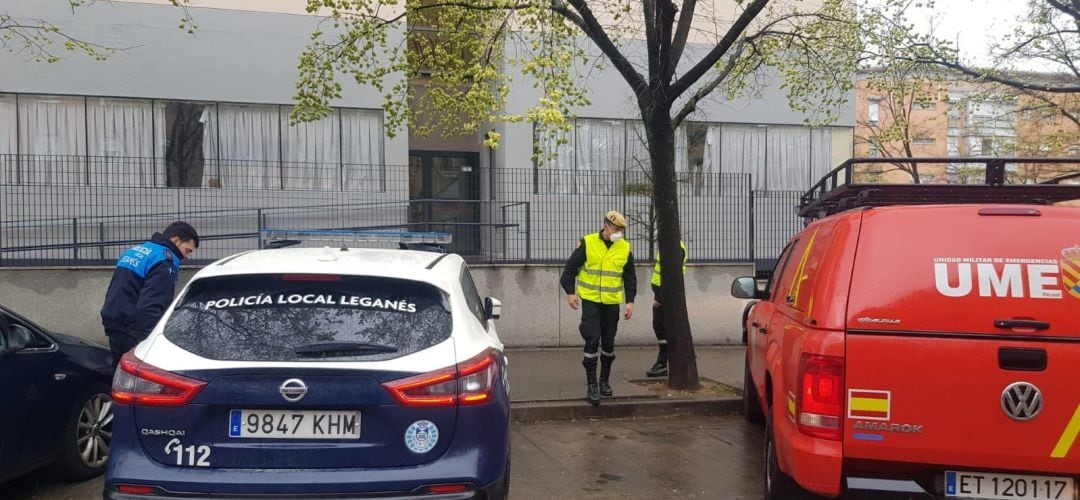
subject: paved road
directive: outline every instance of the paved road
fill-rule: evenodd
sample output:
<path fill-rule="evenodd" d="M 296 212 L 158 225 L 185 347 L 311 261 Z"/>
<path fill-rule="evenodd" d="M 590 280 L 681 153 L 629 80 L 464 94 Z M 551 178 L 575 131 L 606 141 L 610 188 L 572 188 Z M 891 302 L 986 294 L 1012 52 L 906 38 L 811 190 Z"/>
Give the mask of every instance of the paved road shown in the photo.
<path fill-rule="evenodd" d="M 667 498 L 718 499 L 761 498 L 762 429 L 746 424 L 740 416 L 679 417 L 652 419 L 603 420 L 515 424 L 512 429 L 512 476 L 511 499 L 516 500 L 547 499 L 654 499 Z M 0 486 L 0 496 L 12 500 L 100 499 L 102 478 L 75 484 L 56 482 L 40 473 Z"/>

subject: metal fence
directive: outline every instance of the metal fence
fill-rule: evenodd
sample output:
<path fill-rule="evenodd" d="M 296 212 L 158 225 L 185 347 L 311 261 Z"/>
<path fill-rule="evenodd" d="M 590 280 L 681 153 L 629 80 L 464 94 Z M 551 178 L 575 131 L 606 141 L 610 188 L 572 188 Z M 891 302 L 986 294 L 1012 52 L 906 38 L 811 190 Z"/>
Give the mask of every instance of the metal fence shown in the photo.
<path fill-rule="evenodd" d="M 0 155 L 0 266 L 59 265 L 109 265 L 125 247 L 138 243 L 173 220 L 187 220 L 197 228 L 203 241 L 196 259 L 205 262 L 261 246 L 260 228 L 316 229 L 321 228 L 438 230 L 454 233 L 454 243 L 448 248 L 475 262 L 562 263 L 583 235 L 600 229 L 602 214 L 611 209 L 621 210 L 632 223 L 627 233 L 639 261 L 651 261 L 655 253 L 655 210 L 651 201 L 651 182 L 647 173 L 546 169 L 477 169 L 474 176 L 451 176 L 427 199 L 410 199 L 416 173 L 406 166 L 377 165 L 295 164 L 286 169 L 278 162 L 269 163 L 205 160 L 198 175 L 171 172 L 164 159 L 147 158 L 63 157 Z M 678 179 L 681 229 L 693 262 L 765 262 L 777 255 L 785 242 L 801 225 L 795 213 L 799 192 L 753 191 L 749 174 L 680 173 Z M 456 193 L 471 193 L 464 200 Z M 475 186 L 454 185 L 471 181 Z"/>

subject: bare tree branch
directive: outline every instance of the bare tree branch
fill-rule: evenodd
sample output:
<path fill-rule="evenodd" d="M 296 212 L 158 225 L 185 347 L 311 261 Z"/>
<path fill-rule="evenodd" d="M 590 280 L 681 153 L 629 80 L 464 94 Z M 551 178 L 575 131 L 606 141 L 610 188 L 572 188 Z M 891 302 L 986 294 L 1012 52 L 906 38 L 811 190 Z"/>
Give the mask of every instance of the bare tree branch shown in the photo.
<path fill-rule="evenodd" d="M 663 95 L 664 101 L 670 103 L 670 99 L 665 96 L 671 81 L 671 76 L 674 72 L 670 55 L 671 55 L 672 32 L 675 21 L 675 8 L 672 0 L 658 0 L 656 22 L 657 38 L 659 42 L 658 59 L 658 71 L 653 75 L 655 90 Z"/>
<path fill-rule="evenodd" d="M 697 104 L 711 93 L 722 83 L 726 80 L 735 67 L 739 58 L 747 45 L 747 41 L 745 40 L 738 43 L 730 55 L 725 66 L 713 79 L 697 90 L 691 98 L 684 104 L 680 110 L 673 118 L 673 127 L 678 128 L 685 119 L 688 116 L 696 110 Z"/>
<path fill-rule="evenodd" d="M 1004 76 L 1000 73 L 991 71 L 971 68 L 961 64 L 940 58 L 916 57 L 907 60 L 919 63 L 936 65 L 954 70 L 970 77 L 993 82 L 1019 89 L 1041 92 L 1056 93 L 1073 93 L 1080 92 L 1080 85 L 1057 85 L 1046 83 L 1031 83 Z"/>
<path fill-rule="evenodd" d="M 660 58 L 660 41 L 662 37 L 658 32 L 658 25 L 663 22 L 659 19 L 659 13 L 657 9 L 657 0 L 643 0 L 642 4 L 646 30 L 647 62 L 646 76 L 651 88 L 655 83 L 654 79 L 659 76 Z M 659 0 L 662 2 L 666 0 Z"/>
<path fill-rule="evenodd" d="M 576 9 L 582 20 L 582 28 L 586 34 L 608 58 L 623 77 L 638 97 L 643 96 L 647 89 L 647 84 L 642 75 L 635 70 L 633 66 L 614 44 L 600 25 L 596 18 L 584 0 L 568 0 L 569 4 Z M 555 11 L 563 14 L 560 10 Z"/>
<path fill-rule="evenodd" d="M 685 47 L 692 24 L 697 4 L 697 0 L 684 0 L 676 29 L 672 43 L 672 49 L 669 66 L 674 71 L 677 67 Z M 670 81 L 674 73 L 662 75 L 663 81 Z"/>
<path fill-rule="evenodd" d="M 768 3 L 768 0 L 753 0 L 733 23 L 719 43 L 685 74 L 680 77 L 672 86 L 671 100 L 675 99 L 701 78 L 708 70 L 714 66 L 729 49 L 743 34 L 750 24 L 760 13 Z"/>
<path fill-rule="evenodd" d="M 1080 23 L 1080 1 L 1076 0 L 1072 0 L 1072 5 L 1067 5 L 1057 0 L 1047 0 L 1045 1 L 1058 10 L 1074 18 L 1076 22 Z"/>

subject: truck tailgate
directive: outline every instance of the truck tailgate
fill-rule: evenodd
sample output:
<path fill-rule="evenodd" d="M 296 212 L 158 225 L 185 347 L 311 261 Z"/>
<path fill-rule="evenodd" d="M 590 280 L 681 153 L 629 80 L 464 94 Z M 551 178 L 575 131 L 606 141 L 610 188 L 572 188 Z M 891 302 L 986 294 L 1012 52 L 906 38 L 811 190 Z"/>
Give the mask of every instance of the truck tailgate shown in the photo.
<path fill-rule="evenodd" d="M 1075 443 L 1080 425 L 1080 382 L 1076 375 L 1080 360 L 1080 343 L 1023 341 L 868 334 L 848 334 L 847 341 L 848 416 L 844 441 L 845 457 L 952 466 L 963 469 L 1005 470 L 1076 474 L 1080 469 L 1080 445 Z M 1037 357 L 1045 352 L 1046 368 L 1038 372 L 1002 368 L 1002 364 L 1029 363 L 1024 359 Z"/>

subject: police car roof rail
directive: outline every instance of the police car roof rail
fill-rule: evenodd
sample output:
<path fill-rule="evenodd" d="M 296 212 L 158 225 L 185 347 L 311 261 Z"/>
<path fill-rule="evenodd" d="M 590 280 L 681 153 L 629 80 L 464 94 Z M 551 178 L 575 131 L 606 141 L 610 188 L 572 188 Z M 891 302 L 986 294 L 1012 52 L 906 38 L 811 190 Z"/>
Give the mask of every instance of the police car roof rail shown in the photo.
<path fill-rule="evenodd" d="M 260 228 L 260 237 L 264 248 L 280 248 L 297 245 L 307 241 L 329 242 L 340 246 L 342 250 L 347 250 L 350 245 L 366 243 L 383 243 L 398 244 L 399 248 L 406 249 L 437 251 L 444 251 L 444 246 L 452 243 L 452 234 L 444 232 L 395 231 L 343 229 L 306 229 Z"/>
<path fill-rule="evenodd" d="M 1080 199 L 1080 158 L 962 157 L 887 158 L 851 158 L 831 171 L 800 197 L 799 214 L 806 222 L 854 208 L 899 205 L 988 203 L 1013 204 L 1051 204 L 1062 201 Z M 963 169 L 965 174 L 982 173 L 977 183 L 921 183 L 917 176 L 920 166 L 929 164 L 946 165 L 950 168 Z M 1008 173 L 1022 165 L 1026 168 L 1055 168 L 1060 175 L 1036 184 L 1008 184 Z M 872 168 L 877 165 L 906 173 L 913 178 L 907 183 L 887 182 L 882 168 Z"/>

